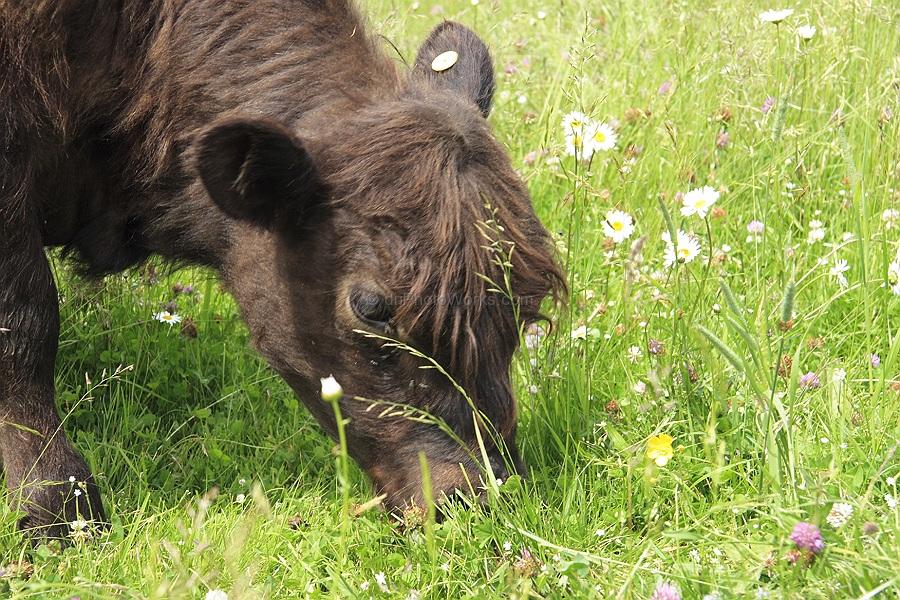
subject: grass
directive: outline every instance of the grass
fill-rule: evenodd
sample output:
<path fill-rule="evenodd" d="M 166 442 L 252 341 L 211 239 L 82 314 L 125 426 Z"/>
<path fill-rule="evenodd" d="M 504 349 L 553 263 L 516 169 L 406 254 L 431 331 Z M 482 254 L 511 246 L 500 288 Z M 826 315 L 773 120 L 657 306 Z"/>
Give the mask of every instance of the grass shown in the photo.
<path fill-rule="evenodd" d="M 448 521 L 401 528 L 375 510 L 345 518 L 344 499 L 365 504 L 373 493 L 354 465 L 343 479 L 333 449 L 291 392 L 251 351 L 234 303 L 205 271 L 190 270 L 156 276 L 147 268 L 93 284 L 77 280 L 58 262 L 63 321 L 57 383 L 68 430 L 100 479 L 114 526 L 106 537 L 62 550 L 51 545 L 30 553 L 15 530 L 15 517 L 0 498 L 0 596 L 23 598 L 202 598 L 210 588 L 227 591 L 232 598 L 379 597 L 391 598 L 590 597 L 649 598 L 659 581 L 676 583 L 685 599 L 717 592 L 724 598 L 890 598 L 900 591 L 900 514 L 884 496 L 898 497 L 900 412 L 900 300 L 884 284 L 900 235 L 880 218 L 886 208 L 900 209 L 898 7 L 889 1 L 791 2 L 797 12 L 778 26 L 759 22 L 757 3 L 670 2 L 482 2 L 444 2 L 441 14 L 473 25 L 492 46 L 500 76 L 492 124 L 529 184 L 537 211 L 558 240 L 573 290 L 568 311 L 552 311 L 556 332 L 518 355 L 513 366 L 522 415 L 519 438 L 531 478 L 511 478 L 492 495 L 490 511 L 455 508 Z M 573 109 L 619 124 L 619 146 L 584 165 L 565 155 L 561 118 Z M 432 7 L 382 0 L 368 3 L 373 23 L 408 57 L 435 22 Z M 668 270 L 662 266 L 663 205 L 676 227 L 697 233 L 704 257 Z M 814 561 L 788 564 L 791 528 L 801 520 L 820 526 L 827 546 Z M 722 190 L 717 217 L 681 217 L 675 194 L 705 184 Z M 619 247 L 606 242 L 601 224 L 612 207 L 636 216 L 637 235 Z M 149 317 L 172 299 L 200 333 L 193 340 Z M 674 437 L 674 457 L 662 468 L 646 458 L 647 441 L 660 432 Z M 836 529 L 825 520 L 835 501 L 853 506 L 850 521 Z M 837 256 L 849 262 L 845 289 L 828 272 Z M 766 224 L 761 241 L 747 241 L 746 224 L 755 218 Z M 793 30 L 806 22 L 819 28 L 813 40 L 800 44 Z M 811 220 L 824 222 L 825 240 L 807 244 Z M 800 376 L 811 371 L 821 379 L 818 389 L 800 386 Z M 173 296 L 174 282 L 192 283 L 198 292 Z M 644 235 L 642 252 L 631 253 L 630 242 Z M 777 373 L 785 355 L 793 360 L 790 372 Z M 771 112 L 760 110 L 767 96 L 777 99 Z M 635 363 L 627 357 L 632 345 L 642 350 Z M 727 130 L 728 146 L 715 144 Z"/>

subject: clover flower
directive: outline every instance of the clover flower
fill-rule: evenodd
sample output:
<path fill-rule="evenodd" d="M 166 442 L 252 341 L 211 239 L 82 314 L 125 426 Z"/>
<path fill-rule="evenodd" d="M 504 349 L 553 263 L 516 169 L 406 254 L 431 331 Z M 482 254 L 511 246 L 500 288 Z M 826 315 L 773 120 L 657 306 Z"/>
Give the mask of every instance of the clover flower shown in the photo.
<path fill-rule="evenodd" d="M 789 537 L 799 550 L 808 552 L 814 555 L 818 554 L 825 548 L 825 542 L 818 527 L 812 524 L 805 522 L 798 522 L 794 527 Z"/>
<path fill-rule="evenodd" d="M 825 520 L 834 528 L 837 529 L 841 527 L 849 521 L 853 513 L 854 509 L 850 504 L 844 503 L 836 503 L 832 505 L 831 510 Z"/>
<path fill-rule="evenodd" d="M 816 373 L 810 371 L 803 375 L 799 379 L 799 385 L 804 388 L 809 389 L 814 389 L 820 387 L 820 379 Z"/>
<path fill-rule="evenodd" d="M 650 600 L 681 600 L 681 596 L 678 588 L 668 582 L 659 582 L 657 585 L 653 593 L 650 597 Z"/>
<path fill-rule="evenodd" d="M 748 234 L 746 241 L 748 243 L 754 242 L 759 244 L 762 240 L 762 235 L 765 230 L 765 224 L 758 220 L 753 220 L 748 223 L 746 227 Z"/>

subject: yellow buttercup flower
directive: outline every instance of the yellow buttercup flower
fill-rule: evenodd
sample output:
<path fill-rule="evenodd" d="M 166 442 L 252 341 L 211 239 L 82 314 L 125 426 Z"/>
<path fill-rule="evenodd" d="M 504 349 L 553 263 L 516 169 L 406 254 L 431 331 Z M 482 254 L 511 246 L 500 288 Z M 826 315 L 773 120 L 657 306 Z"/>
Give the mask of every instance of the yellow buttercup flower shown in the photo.
<path fill-rule="evenodd" d="M 664 467 L 674 455 L 672 444 L 674 438 L 666 434 L 661 434 L 648 439 L 646 454 L 648 458 L 652 460 L 660 467 Z"/>

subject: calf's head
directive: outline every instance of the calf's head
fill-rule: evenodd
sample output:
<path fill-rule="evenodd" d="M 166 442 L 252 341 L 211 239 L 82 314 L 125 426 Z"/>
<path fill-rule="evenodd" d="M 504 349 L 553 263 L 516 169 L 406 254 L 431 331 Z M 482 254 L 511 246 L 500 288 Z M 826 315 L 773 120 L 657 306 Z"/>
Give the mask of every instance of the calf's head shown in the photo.
<path fill-rule="evenodd" d="M 436 29 L 426 42 L 407 81 L 349 112 L 293 127 L 273 121 L 236 117 L 214 124 L 199 137 L 196 150 L 198 171 L 211 199 L 235 222 L 232 251 L 224 271 L 261 352 L 302 398 L 323 426 L 335 434 L 333 409 L 317 397 L 320 378 L 333 375 L 345 389 L 341 409 L 346 419 L 349 452 L 370 475 L 391 508 L 422 501 L 419 453 L 428 459 L 435 495 L 480 486 L 478 427 L 496 477 L 503 477 L 512 467 L 523 469 L 515 444 L 516 407 L 510 384 L 510 364 L 524 324 L 538 319 L 541 300 L 565 287 L 547 233 L 535 215 L 526 189 L 486 123 L 493 89 L 492 65 L 485 46 L 469 30 L 449 22 Z M 449 49 L 458 53 L 458 62 L 444 72 L 431 70 L 432 58 Z"/>

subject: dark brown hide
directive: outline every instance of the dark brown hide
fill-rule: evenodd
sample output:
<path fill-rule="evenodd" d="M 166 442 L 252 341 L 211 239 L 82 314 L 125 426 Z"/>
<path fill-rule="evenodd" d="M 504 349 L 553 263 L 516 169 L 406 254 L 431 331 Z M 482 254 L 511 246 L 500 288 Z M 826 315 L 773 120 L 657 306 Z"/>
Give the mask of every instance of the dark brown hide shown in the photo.
<path fill-rule="evenodd" d="M 8 484 L 26 515 L 23 526 L 59 534 L 48 525 L 79 513 L 104 518 L 88 467 L 65 440 L 54 406 L 53 375 L 58 329 L 57 295 L 42 247 L 60 246 L 92 276 L 119 271 L 154 255 L 216 268 L 237 300 L 258 348 L 332 435 L 335 427 L 330 408 L 318 399 L 318 378 L 333 374 L 344 387 L 350 451 L 394 507 L 421 500 L 418 452 L 429 458 L 438 493 L 479 481 L 474 423 L 499 433 L 487 446 L 499 475 L 506 472 L 499 450 L 506 445 L 515 464 L 516 411 L 508 371 L 522 324 L 537 318 L 541 300 L 565 287 L 546 231 L 536 218 L 525 188 L 485 121 L 494 87 L 491 59 L 483 43 L 470 30 L 449 21 L 438 26 L 424 43 L 409 74 L 387 58 L 349 2 L 338 0 L 0 0 L 0 451 Z M 450 424 L 461 445 L 431 425 L 369 408 L 376 399 L 425 410 Z M 360 332 L 395 338 L 432 356 L 465 390 L 474 407 L 439 371 L 422 369 L 423 360 Z M 460 61 L 442 74 L 429 70 L 433 56 L 451 48 Z M 72 488 L 68 476 L 86 484 Z"/>

